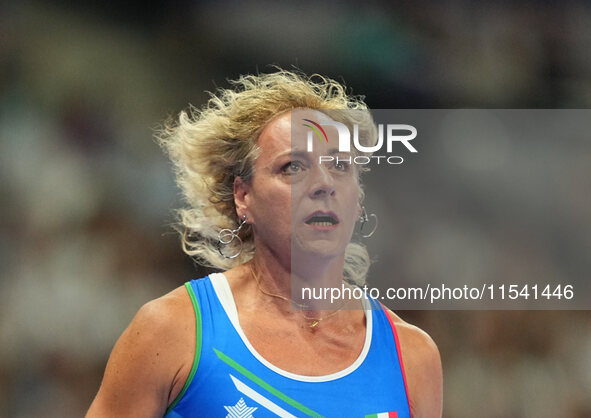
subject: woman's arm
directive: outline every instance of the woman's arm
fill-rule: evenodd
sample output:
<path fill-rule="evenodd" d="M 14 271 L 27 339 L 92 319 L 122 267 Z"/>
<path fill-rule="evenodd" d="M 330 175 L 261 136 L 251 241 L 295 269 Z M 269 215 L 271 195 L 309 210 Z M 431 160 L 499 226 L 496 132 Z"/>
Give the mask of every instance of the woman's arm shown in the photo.
<path fill-rule="evenodd" d="M 87 418 L 106 417 L 112 418 L 123 417 L 162 417 L 167 407 L 180 392 L 189 374 L 193 360 L 195 348 L 195 317 L 190 299 L 184 286 L 143 306 L 118 340 L 110 356 L 100 388 L 87 414 Z"/>
<path fill-rule="evenodd" d="M 440 418 L 442 414 L 442 366 L 439 352 L 436 345 L 429 335 L 417 327 L 407 323 L 388 310 L 396 327 L 400 345 L 401 356 L 405 373 L 410 405 L 413 418 Z"/>

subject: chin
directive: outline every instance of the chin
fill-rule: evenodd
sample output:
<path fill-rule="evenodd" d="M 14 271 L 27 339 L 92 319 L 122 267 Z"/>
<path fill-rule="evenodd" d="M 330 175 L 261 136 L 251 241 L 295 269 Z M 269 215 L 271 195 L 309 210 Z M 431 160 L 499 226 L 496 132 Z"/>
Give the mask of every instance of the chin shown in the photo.
<path fill-rule="evenodd" d="M 321 241 L 311 242 L 304 246 L 296 245 L 292 245 L 291 253 L 292 255 L 292 261 L 296 257 L 311 259 L 315 258 L 320 259 L 327 259 L 344 256 L 346 245 L 344 247 L 342 243 L 337 243 L 323 240 Z"/>

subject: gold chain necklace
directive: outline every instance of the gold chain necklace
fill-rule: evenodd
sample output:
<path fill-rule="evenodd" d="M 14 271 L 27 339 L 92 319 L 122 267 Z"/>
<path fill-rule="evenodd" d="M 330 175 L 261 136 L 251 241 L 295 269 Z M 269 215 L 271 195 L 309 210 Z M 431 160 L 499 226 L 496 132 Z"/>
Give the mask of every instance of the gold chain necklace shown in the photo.
<path fill-rule="evenodd" d="M 257 288 L 264 294 L 268 296 L 275 297 L 281 299 L 297 306 L 302 309 L 310 308 L 310 306 L 303 304 L 298 303 L 289 298 L 282 295 L 271 293 L 264 290 L 260 284 L 260 280 L 254 271 L 254 270 L 250 264 L 249 265 L 250 270 L 257 284 Z M 314 328 L 319 325 L 320 322 L 329 318 L 335 315 L 345 306 L 345 301 L 339 308 L 327 315 L 319 318 L 309 317 L 302 313 L 304 319 L 310 321 L 309 327 Z"/>

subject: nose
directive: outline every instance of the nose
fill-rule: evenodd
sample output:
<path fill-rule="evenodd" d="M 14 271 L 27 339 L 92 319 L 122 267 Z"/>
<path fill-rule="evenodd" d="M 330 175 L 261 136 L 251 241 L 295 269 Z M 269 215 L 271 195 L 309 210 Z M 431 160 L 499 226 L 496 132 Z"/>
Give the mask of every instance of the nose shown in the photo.
<path fill-rule="evenodd" d="M 334 183 L 334 179 L 328 169 L 328 168 L 323 165 L 316 165 L 312 170 L 310 193 L 310 197 L 314 199 L 321 199 L 334 196 L 336 192 L 335 184 Z"/>

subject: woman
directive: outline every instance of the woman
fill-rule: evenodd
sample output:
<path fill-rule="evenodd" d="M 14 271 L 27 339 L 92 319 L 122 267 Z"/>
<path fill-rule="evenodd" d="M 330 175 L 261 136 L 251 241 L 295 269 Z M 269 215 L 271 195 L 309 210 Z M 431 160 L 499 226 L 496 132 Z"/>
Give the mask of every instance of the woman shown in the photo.
<path fill-rule="evenodd" d="M 382 308 L 376 301 L 345 299 L 330 302 L 305 300 L 299 292 L 291 292 L 296 282 L 298 287 L 340 288 L 345 282 L 362 284 L 369 265 L 367 253 L 361 245 L 349 243 L 357 220 L 362 215 L 359 173 L 355 166 L 337 160 L 319 162 L 322 155 L 338 156 L 337 131 L 327 126 L 309 151 L 308 130 L 327 121 L 359 124 L 361 136 L 372 142 L 375 131 L 363 101 L 349 97 L 338 83 L 322 77 L 310 78 L 283 70 L 272 74 L 240 77 L 234 89 L 219 91 L 203 110 L 180 114 L 179 122 L 162 133 L 161 140 L 176 166 L 177 179 L 191 208 L 181 211 L 184 250 L 205 264 L 225 271 L 189 283 L 143 306 L 113 349 L 100 389 L 90 408 L 87 417 L 135 417 L 362 416 L 441 417 L 441 364 L 436 346 L 425 333 Z"/>

